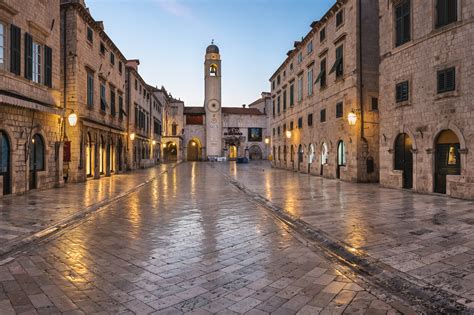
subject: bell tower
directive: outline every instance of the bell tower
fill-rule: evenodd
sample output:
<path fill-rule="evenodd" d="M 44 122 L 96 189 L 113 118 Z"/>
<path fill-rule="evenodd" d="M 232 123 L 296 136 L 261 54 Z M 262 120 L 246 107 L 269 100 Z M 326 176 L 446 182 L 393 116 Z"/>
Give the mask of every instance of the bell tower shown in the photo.
<path fill-rule="evenodd" d="M 213 42 L 207 47 L 206 51 L 204 67 L 205 77 L 205 99 L 204 103 L 206 115 L 206 150 L 208 159 L 213 157 L 222 156 L 222 130 L 221 107 L 221 61 L 218 47 Z"/>

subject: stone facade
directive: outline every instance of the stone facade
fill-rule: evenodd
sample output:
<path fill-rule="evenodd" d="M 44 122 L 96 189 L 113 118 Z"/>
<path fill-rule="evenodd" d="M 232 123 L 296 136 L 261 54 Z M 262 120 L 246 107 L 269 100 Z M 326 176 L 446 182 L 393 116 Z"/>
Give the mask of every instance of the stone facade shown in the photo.
<path fill-rule="evenodd" d="M 388 187 L 410 188 L 418 192 L 438 192 L 461 198 L 474 198 L 474 157 L 471 151 L 474 149 L 474 127 L 472 118 L 474 111 L 474 92 L 472 85 L 474 74 L 473 60 L 474 50 L 474 2 L 465 0 L 450 1 L 455 7 L 448 19 L 443 22 L 440 18 L 447 12 L 437 11 L 436 0 L 431 1 L 391 2 L 380 0 L 380 32 L 385 35 L 380 38 L 380 86 L 381 90 L 380 127 L 381 184 Z M 411 26 L 403 37 L 397 37 L 396 25 L 397 7 L 405 4 L 404 13 Z M 446 69 L 453 69 L 447 89 L 440 78 Z M 397 96 L 397 85 L 407 81 L 408 90 L 404 96 L 400 90 Z M 404 143 L 400 137 L 405 137 Z M 405 143 L 406 150 L 402 150 Z"/>
<path fill-rule="evenodd" d="M 273 106 L 272 113 L 272 157 L 274 166 L 287 169 L 355 182 L 375 182 L 379 180 L 378 135 L 378 61 L 379 57 L 378 44 L 378 2 L 369 0 L 337 1 L 329 11 L 318 21 L 311 24 L 311 31 L 300 41 L 294 42 L 294 49 L 290 50 L 285 61 L 270 79 Z M 349 125 L 347 117 L 350 113 L 356 114 L 357 120 L 354 126 Z"/>
<path fill-rule="evenodd" d="M 269 156 L 264 142 L 268 134 L 268 123 L 266 112 L 270 108 L 269 93 L 263 93 L 262 98 L 254 102 L 252 107 L 221 107 L 221 63 L 219 49 L 216 45 L 212 44 L 206 48 L 205 61 L 205 94 L 204 107 L 186 107 L 182 101 L 173 99 L 170 95 L 165 111 L 164 118 L 163 159 L 169 161 L 181 160 L 192 161 L 200 161 L 211 160 L 224 157 L 231 160 L 241 157 L 247 157 L 251 159 L 265 159 Z M 212 144 L 212 150 L 209 151 L 210 140 Z"/>
<path fill-rule="evenodd" d="M 28 1 L 2 0 L 0 4 L 0 40 L 4 40 L 0 45 L 0 135 L 0 195 L 22 193 L 32 189 L 44 189 L 62 185 L 62 130 L 64 113 L 60 106 L 60 23 L 59 0 L 45 0 L 31 5 Z"/>

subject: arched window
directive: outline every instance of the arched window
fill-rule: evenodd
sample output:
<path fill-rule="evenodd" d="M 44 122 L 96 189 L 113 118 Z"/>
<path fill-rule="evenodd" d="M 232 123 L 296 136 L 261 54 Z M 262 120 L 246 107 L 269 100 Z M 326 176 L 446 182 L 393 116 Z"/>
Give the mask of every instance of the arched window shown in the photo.
<path fill-rule="evenodd" d="M 338 165 L 341 166 L 345 166 L 346 164 L 345 145 L 343 141 L 341 139 L 338 144 Z"/>
<path fill-rule="evenodd" d="M 212 76 L 217 76 L 218 68 L 216 64 L 212 64 L 209 69 L 209 75 Z"/>
<path fill-rule="evenodd" d="M 30 146 L 30 170 L 33 171 L 41 171 L 45 169 L 44 157 L 45 155 L 45 150 L 43 138 L 38 134 L 35 134 L 32 139 Z"/>
<path fill-rule="evenodd" d="M 328 151 L 328 147 L 326 143 L 323 143 L 321 147 L 321 165 L 326 165 L 328 162 L 328 155 L 329 155 Z"/>

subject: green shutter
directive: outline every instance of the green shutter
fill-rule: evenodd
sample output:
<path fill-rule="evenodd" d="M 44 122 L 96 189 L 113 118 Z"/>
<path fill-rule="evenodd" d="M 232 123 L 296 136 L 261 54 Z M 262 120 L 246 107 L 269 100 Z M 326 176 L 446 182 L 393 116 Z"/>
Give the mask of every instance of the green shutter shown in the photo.
<path fill-rule="evenodd" d="M 27 33 L 25 33 L 25 74 L 24 74 L 26 79 L 32 80 L 32 76 L 33 60 L 32 56 L 33 52 L 33 41 L 31 35 Z"/>
<path fill-rule="evenodd" d="M 16 75 L 20 75 L 21 73 L 21 29 L 15 25 L 11 24 L 10 27 L 10 71 Z"/>
<path fill-rule="evenodd" d="M 50 88 L 52 88 L 52 50 L 49 46 L 44 46 L 44 57 L 45 71 L 45 75 L 44 84 Z"/>

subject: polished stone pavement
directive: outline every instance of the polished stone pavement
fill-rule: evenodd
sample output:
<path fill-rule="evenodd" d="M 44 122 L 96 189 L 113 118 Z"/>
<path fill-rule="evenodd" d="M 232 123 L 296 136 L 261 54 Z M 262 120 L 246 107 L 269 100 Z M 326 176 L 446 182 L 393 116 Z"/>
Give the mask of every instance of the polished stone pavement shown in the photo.
<path fill-rule="evenodd" d="M 473 306 L 474 292 L 474 202 L 435 195 L 422 195 L 403 190 L 385 189 L 373 184 L 355 184 L 273 168 L 266 162 L 254 162 L 249 164 L 221 164 L 216 166 L 220 171 L 233 177 L 250 190 L 260 195 L 273 204 L 344 244 L 348 244 L 352 248 L 361 250 L 382 263 L 392 267 L 408 277 L 413 277 L 421 283 L 434 286 L 459 298 L 459 302 Z"/>
<path fill-rule="evenodd" d="M 255 204 L 226 180 L 213 164 L 205 163 L 185 163 L 171 168 L 146 185 L 132 192 L 126 197 L 89 216 L 82 222 L 63 230 L 49 238 L 33 244 L 14 256 L 14 260 L 0 266 L 0 314 L 183 314 L 234 314 L 238 313 L 257 314 L 397 314 L 393 306 L 400 310 L 409 311 L 388 297 L 379 299 L 340 272 L 337 265 L 330 263 L 278 220 L 267 210 Z M 43 217 L 42 222 L 55 211 L 60 211 L 56 204 L 56 199 L 68 205 L 62 198 L 67 198 L 75 204 L 88 200 L 99 193 L 94 185 L 92 191 L 63 193 L 60 189 L 41 200 L 38 195 L 37 202 L 26 210 L 18 205 L 20 222 L 26 215 L 34 223 L 33 212 Z M 9 212 L 11 226 L 15 224 L 15 213 L 12 208 Z M 28 197 L 10 197 L 11 204 L 17 205 L 17 201 Z M 266 177 L 258 175 L 264 187 Z M 241 172 L 234 166 L 228 166 L 236 173 Z M 124 185 L 133 180 L 131 174 Z"/>

